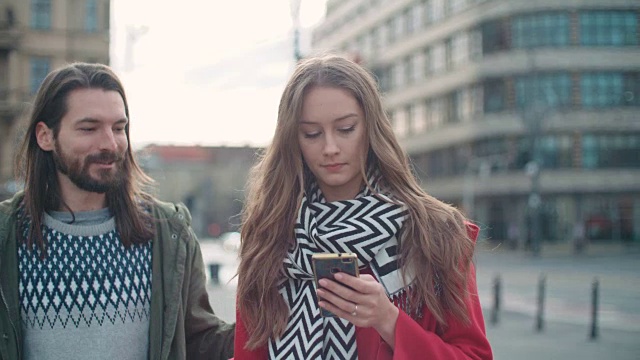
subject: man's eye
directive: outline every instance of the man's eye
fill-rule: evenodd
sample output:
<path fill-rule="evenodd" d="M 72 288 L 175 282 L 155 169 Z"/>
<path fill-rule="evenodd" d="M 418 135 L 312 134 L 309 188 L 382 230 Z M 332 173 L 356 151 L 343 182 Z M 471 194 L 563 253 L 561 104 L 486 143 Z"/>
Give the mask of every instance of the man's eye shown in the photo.
<path fill-rule="evenodd" d="M 80 128 L 80 131 L 87 132 L 95 131 L 94 130 L 94 128 Z"/>

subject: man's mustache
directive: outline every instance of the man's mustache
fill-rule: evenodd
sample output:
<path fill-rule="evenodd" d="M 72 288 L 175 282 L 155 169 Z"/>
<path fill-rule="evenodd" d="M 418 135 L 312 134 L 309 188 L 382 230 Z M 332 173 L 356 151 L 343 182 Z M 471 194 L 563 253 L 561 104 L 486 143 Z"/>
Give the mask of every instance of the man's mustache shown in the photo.
<path fill-rule="evenodd" d="M 86 161 L 88 163 L 95 163 L 106 164 L 116 162 L 122 162 L 125 157 L 114 152 L 105 151 L 100 153 L 87 156 Z"/>

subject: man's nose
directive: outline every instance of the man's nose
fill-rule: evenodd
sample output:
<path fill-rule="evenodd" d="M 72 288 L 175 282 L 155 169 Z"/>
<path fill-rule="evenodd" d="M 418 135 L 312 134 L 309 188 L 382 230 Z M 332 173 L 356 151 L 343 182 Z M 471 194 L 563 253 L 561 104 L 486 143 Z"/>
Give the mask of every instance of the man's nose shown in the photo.
<path fill-rule="evenodd" d="M 116 139 L 116 135 L 113 130 L 109 129 L 108 129 L 103 132 L 103 133 L 100 140 L 100 149 L 103 150 L 108 150 L 113 151 L 117 150 L 118 146 Z"/>

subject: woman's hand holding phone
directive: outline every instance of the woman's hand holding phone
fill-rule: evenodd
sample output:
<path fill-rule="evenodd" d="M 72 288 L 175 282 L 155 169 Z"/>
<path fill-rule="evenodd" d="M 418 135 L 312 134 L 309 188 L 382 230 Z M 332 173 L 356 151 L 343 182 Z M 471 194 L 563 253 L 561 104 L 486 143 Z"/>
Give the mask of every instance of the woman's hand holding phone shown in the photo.
<path fill-rule="evenodd" d="M 372 275 L 364 274 L 358 277 L 342 272 L 336 272 L 331 276 L 319 277 L 316 272 L 318 305 L 324 310 L 349 321 L 358 327 L 373 327 L 390 346 L 394 349 L 396 323 L 400 310 L 389 300 L 383 287 Z"/>

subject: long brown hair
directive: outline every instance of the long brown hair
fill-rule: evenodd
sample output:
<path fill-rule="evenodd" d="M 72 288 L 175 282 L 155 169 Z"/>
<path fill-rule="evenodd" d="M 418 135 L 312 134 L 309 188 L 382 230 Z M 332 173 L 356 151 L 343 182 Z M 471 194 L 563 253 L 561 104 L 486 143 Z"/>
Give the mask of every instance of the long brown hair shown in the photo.
<path fill-rule="evenodd" d="M 43 251 L 46 245 L 41 230 L 44 211 L 67 207 L 60 195 L 55 163 L 52 152 L 41 150 L 36 138 L 36 127 L 39 122 L 45 123 L 53 132 L 54 139 L 59 135 L 61 120 L 67 112 L 67 99 L 70 93 L 77 89 L 96 88 L 119 93 L 124 103 L 127 118 L 129 118 L 129 110 L 124 89 L 119 79 L 109 67 L 101 64 L 74 63 L 53 71 L 47 75 L 36 94 L 29 120 L 29 124 L 16 159 L 17 176 L 25 182 L 23 205 L 24 209 L 18 233 L 19 237 L 31 247 L 35 244 Z M 143 189 L 153 182 L 142 170 L 135 161 L 131 147 L 129 145 L 123 163 L 124 177 L 119 187 L 106 193 L 107 205 L 115 216 L 116 226 L 124 245 L 128 246 L 132 243 L 142 243 L 150 240 L 153 235 L 153 229 L 150 213 L 143 208 L 148 206 L 152 198 Z M 124 129 L 129 144 L 129 122 Z M 28 223 L 28 232 L 23 232 L 23 226 Z"/>
<path fill-rule="evenodd" d="M 466 290 L 467 278 L 475 243 L 468 236 L 464 216 L 455 208 L 436 199 L 425 192 L 412 172 L 407 155 L 398 143 L 386 114 L 374 79 L 368 71 L 350 60 L 337 56 L 324 56 L 304 60 L 296 68 L 285 89 L 280 101 L 277 124 L 273 140 L 251 172 L 248 184 L 241 230 L 242 236 L 237 297 L 242 319 L 251 334 L 246 347 L 251 349 L 266 343 L 270 337 L 280 337 L 286 326 L 290 311 L 276 288 L 282 278 L 282 262 L 294 238 L 294 224 L 303 193 L 305 176 L 309 176 L 304 167 L 297 136 L 299 118 L 305 93 L 313 86 L 330 86 L 348 90 L 362 107 L 369 146 L 367 161 L 361 172 L 365 179 L 365 168 L 377 168 L 380 172 L 385 192 L 408 207 L 408 217 L 402 231 L 400 262 L 403 273 L 410 272 L 415 274 L 414 291 L 411 300 L 412 308 L 425 303 L 441 325 L 446 325 L 445 313 L 449 312 L 464 324 L 469 322 L 466 300 L 468 295 Z M 436 283 L 442 287 L 436 292 Z"/>

